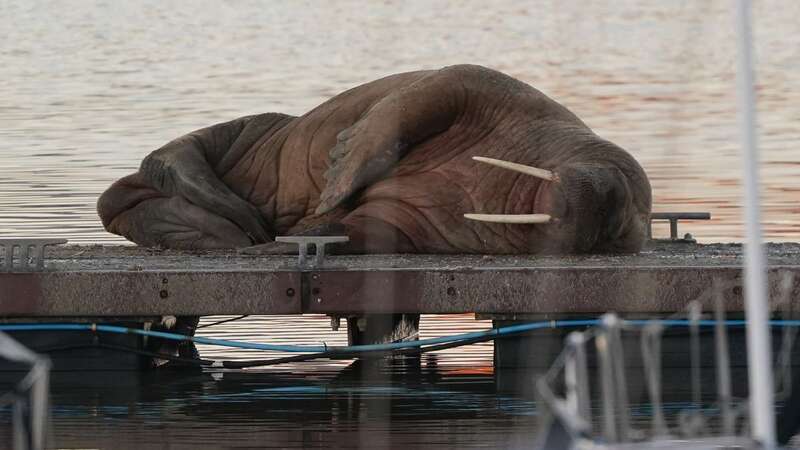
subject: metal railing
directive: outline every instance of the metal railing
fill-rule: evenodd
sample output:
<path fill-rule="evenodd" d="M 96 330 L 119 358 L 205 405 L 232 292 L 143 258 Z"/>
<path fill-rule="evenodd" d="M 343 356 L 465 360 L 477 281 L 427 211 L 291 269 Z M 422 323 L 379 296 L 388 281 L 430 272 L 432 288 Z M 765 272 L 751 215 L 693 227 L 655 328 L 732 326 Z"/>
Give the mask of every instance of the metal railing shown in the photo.
<path fill-rule="evenodd" d="M 633 448 L 637 445 L 671 441 L 678 439 L 705 439 L 704 443 L 713 443 L 714 438 L 729 443 L 734 439 L 745 448 L 757 446 L 747 438 L 748 420 L 747 399 L 733 399 L 731 391 L 731 370 L 721 286 L 715 286 L 714 336 L 716 400 L 703 402 L 701 387 L 701 361 L 700 324 L 704 320 L 699 302 L 691 302 L 688 309 L 689 345 L 687 356 L 690 362 L 689 383 L 691 394 L 690 406 L 676 413 L 669 427 L 662 397 L 662 341 L 671 319 L 653 320 L 643 325 L 640 320 L 635 327 L 612 313 L 603 315 L 599 327 L 568 334 L 564 349 L 548 372 L 536 381 L 536 389 L 549 421 L 541 438 L 550 440 L 547 448 L 582 448 L 581 441 L 588 448 Z M 640 333 L 639 338 L 646 397 L 652 411 L 648 427 L 632 425 L 626 369 L 622 331 Z M 791 350 L 796 331 L 786 333 L 783 340 L 784 349 L 778 363 L 784 382 L 778 385 L 787 386 L 791 377 L 789 370 Z M 589 344 L 596 350 L 599 405 L 592 405 L 590 387 Z M 793 280 L 784 280 L 782 297 L 790 293 Z M 561 440 L 552 441 L 553 428 L 561 431 Z M 566 442 L 565 438 L 573 443 L 566 447 L 554 446 L 552 442 Z M 557 395 L 554 386 L 561 386 L 562 395 Z"/>
<path fill-rule="evenodd" d="M 29 367 L 27 374 L 16 384 L 11 392 L 0 395 L 0 406 L 11 405 L 12 409 L 12 449 L 17 450 L 40 450 L 45 448 L 49 424 L 49 375 L 51 363 L 48 358 L 35 353 L 4 333 L 0 332 L 0 356 L 13 363 L 25 365 Z"/>

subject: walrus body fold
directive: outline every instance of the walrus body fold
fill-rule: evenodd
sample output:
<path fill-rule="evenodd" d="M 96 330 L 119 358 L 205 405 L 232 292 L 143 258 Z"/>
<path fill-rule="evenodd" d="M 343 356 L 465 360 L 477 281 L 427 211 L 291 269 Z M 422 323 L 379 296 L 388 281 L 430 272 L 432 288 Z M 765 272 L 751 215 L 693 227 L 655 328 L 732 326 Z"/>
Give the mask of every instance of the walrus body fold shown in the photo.
<path fill-rule="evenodd" d="M 98 200 L 98 211 L 106 229 L 142 245 L 175 248 L 232 248 L 259 245 L 263 252 L 283 252 L 273 237 L 288 234 L 348 234 L 351 239 L 341 252 L 484 253 L 568 253 L 637 251 L 643 243 L 651 205 L 650 185 L 642 168 L 626 151 L 599 137 L 567 109 L 525 83 L 484 67 L 463 65 L 389 76 L 354 88 L 336 96 L 301 117 L 272 113 L 244 117 L 202 129 L 177 139 L 149 155 L 136 173 L 117 181 Z M 464 213 L 534 216 L 545 223 L 493 223 L 468 220 Z M 547 180 L 484 163 L 499 160 L 535 167 L 552 176 Z"/>

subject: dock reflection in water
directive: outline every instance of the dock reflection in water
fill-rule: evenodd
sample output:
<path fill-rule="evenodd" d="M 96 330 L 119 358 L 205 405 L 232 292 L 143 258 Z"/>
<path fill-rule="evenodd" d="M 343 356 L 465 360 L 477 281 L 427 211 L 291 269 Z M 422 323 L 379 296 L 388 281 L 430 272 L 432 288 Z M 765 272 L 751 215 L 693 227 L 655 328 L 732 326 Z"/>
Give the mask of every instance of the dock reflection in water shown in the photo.
<path fill-rule="evenodd" d="M 382 359 L 370 361 L 317 361 L 249 370 L 72 372 L 54 372 L 52 380 L 52 442 L 60 448 L 148 449 L 165 448 L 400 448 L 405 449 L 530 448 L 539 430 L 538 408 L 533 393 L 533 380 L 545 367 L 526 370 L 492 369 L 492 343 L 481 344 L 424 354 L 417 358 Z M 232 337 L 251 341 L 341 345 L 346 343 L 344 327 L 333 333 L 325 316 L 279 316 L 275 317 L 254 317 L 202 330 L 200 335 Z M 685 410 L 693 408 L 690 375 L 686 368 L 665 370 L 663 391 L 666 419 L 674 425 Z M 476 321 L 469 315 L 423 316 L 419 335 L 424 339 L 457 332 L 488 328 L 489 321 Z M 640 429 L 648 428 L 653 414 L 639 368 L 629 378 L 631 424 Z M 201 357 L 216 359 L 247 359 L 266 356 L 267 352 L 252 352 L 200 346 Z M 702 373 L 703 412 L 712 418 L 719 413 L 711 402 L 715 397 L 715 373 L 708 367 Z M 739 398 L 747 370 L 739 365 L 733 372 Z M 10 442 L 10 426 L 0 426 L 0 443 Z M 0 408 L 0 424 L 10 424 L 10 410 Z M 0 389 L 7 389 L 14 375 L 2 374 Z M 599 408 L 599 387 L 592 386 L 593 408 Z M 205 318 L 204 323 L 224 318 Z M 593 385 L 600 379 L 592 373 Z"/>
<path fill-rule="evenodd" d="M 491 366 L 492 344 L 479 345 L 423 355 L 419 358 L 303 363 L 257 370 L 192 373 L 178 373 L 169 371 L 141 372 L 54 373 L 52 384 L 53 400 L 53 438 L 59 447 L 77 448 L 254 448 L 466 448 L 470 447 L 523 448 L 529 445 L 536 431 L 534 402 L 528 397 L 497 391 Z M 325 317 L 258 317 L 219 326 L 218 334 L 237 339 L 237 332 L 253 338 L 256 329 L 271 329 L 271 342 L 315 343 L 346 344 L 345 331 L 331 332 Z M 426 318 L 422 321 L 422 339 L 459 330 L 485 328 L 488 323 L 474 321 L 470 315 Z M 221 359 L 253 358 L 257 355 L 201 346 L 202 357 Z M 11 419 L 7 410 L 0 410 L 4 421 Z M 203 331 L 205 337 L 217 334 Z M 7 426 L 0 434 L 10 432 Z"/>
<path fill-rule="evenodd" d="M 496 396 L 491 375 L 457 375 L 425 367 L 412 373 L 402 368 L 363 367 L 368 364 L 356 363 L 327 379 L 295 375 L 245 372 L 205 373 L 192 376 L 163 373 L 130 378 L 99 373 L 95 379 L 75 374 L 58 374 L 53 381 L 53 424 L 58 446 L 70 448 L 220 448 L 306 448 L 313 447 L 414 448 L 515 447 L 530 441 L 533 431 L 533 403 L 513 396 Z M 423 365 L 436 360 L 431 356 Z"/>

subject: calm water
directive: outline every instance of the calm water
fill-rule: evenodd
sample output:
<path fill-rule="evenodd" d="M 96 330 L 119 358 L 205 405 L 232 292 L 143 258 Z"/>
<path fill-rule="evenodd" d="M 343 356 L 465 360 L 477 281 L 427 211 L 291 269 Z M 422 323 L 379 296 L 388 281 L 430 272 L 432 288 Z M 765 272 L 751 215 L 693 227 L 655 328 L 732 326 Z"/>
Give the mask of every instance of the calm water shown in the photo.
<path fill-rule="evenodd" d="M 135 170 L 143 156 L 168 141 L 195 128 L 249 114 L 274 110 L 299 115 L 340 91 L 390 73 L 468 62 L 487 65 L 527 81 L 569 107 L 602 135 L 633 152 L 650 176 L 656 211 L 710 211 L 714 220 L 685 227 L 703 241 L 735 241 L 742 236 L 735 98 L 733 15 L 728 0 L 685 1 L 631 0 L 610 3 L 603 1 L 429 1 L 243 2 L 90 1 L 77 3 L 9 0 L 0 5 L 0 236 L 63 236 L 74 242 L 122 242 L 103 231 L 94 211 L 96 197 L 116 179 Z M 380 382 L 343 362 L 254 373 L 136 381 L 104 384 L 66 379 L 54 385 L 56 443 L 71 447 L 133 448 L 145 444 L 155 448 L 190 448 L 201 442 L 218 446 L 343 446 L 516 447 L 528 442 L 534 405 L 520 396 L 499 394 L 491 374 L 490 344 L 441 354 L 423 364 L 428 377 L 400 377 L 389 367 Z M 765 235 L 770 240 L 800 240 L 800 1 L 766 0 L 755 4 Z M 325 319 L 258 318 L 205 333 L 247 340 L 343 343 L 343 332 L 329 333 Z M 423 319 L 423 337 L 487 327 L 467 316 Z M 254 355 L 202 348 L 204 356 L 242 358 Z"/>

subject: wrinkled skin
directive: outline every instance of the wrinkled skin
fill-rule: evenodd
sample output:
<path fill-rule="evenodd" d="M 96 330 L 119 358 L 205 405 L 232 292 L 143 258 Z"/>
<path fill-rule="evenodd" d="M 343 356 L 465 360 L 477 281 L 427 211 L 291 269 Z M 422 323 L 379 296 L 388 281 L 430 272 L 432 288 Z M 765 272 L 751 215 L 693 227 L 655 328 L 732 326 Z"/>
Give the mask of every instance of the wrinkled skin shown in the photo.
<path fill-rule="evenodd" d="M 343 253 L 597 253 L 638 251 L 644 242 L 651 205 L 650 185 L 642 168 L 626 151 L 596 135 L 570 111 L 530 86 L 498 72 L 478 66 L 459 65 L 436 70 L 396 74 L 354 88 L 336 96 L 299 118 L 275 113 L 245 117 L 199 130 L 173 141 L 146 157 L 139 171 L 114 183 L 100 198 L 97 209 L 106 228 L 141 245 L 174 248 L 249 248 L 266 253 L 280 253 L 289 250 L 271 241 L 280 234 L 347 234 L 352 240 L 337 250 Z M 504 214 L 548 213 L 558 222 L 545 224 L 508 224 L 477 222 L 464 219 L 464 212 Z M 559 174 L 560 182 L 547 181 L 477 162 L 471 157 L 484 156 L 544 168 Z"/>

